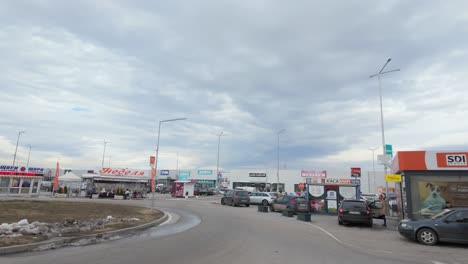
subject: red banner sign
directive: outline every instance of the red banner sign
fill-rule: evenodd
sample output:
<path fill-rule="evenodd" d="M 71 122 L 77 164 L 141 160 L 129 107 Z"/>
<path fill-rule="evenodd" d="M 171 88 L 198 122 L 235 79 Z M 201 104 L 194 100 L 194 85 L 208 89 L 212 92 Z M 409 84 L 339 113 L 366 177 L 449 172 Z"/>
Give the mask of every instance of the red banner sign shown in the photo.
<path fill-rule="evenodd" d="M 31 173 L 27 172 L 22 172 L 6 171 L 0 171 L 0 176 L 42 176 L 42 174 Z"/>
<path fill-rule="evenodd" d="M 155 156 L 150 156 L 150 161 L 149 165 L 152 166 L 156 165 L 155 164 Z"/>
<path fill-rule="evenodd" d="M 123 175 L 136 176 L 144 176 L 145 172 L 136 170 L 135 171 L 124 169 L 118 169 L 106 168 L 102 168 L 99 172 L 100 174 L 107 175 L 114 175 L 119 176 Z"/>

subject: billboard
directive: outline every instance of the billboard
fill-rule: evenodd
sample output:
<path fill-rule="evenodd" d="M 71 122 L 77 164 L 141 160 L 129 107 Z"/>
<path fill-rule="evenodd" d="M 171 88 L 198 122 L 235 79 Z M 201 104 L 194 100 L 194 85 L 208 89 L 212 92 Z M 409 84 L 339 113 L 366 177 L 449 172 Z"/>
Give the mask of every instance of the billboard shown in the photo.
<path fill-rule="evenodd" d="M 190 177 L 190 171 L 179 171 L 178 180 L 181 181 L 187 181 Z"/>
<path fill-rule="evenodd" d="M 321 177 L 323 178 L 327 177 L 327 171 L 325 170 L 301 170 L 301 177 Z"/>
<path fill-rule="evenodd" d="M 455 207 L 468 207 L 468 182 L 446 182 L 436 181 L 438 182 L 430 181 L 418 181 L 418 188 L 419 192 L 418 195 L 419 199 L 417 208 L 419 208 L 419 213 L 423 216 L 429 216 L 437 213 L 446 208 Z"/>

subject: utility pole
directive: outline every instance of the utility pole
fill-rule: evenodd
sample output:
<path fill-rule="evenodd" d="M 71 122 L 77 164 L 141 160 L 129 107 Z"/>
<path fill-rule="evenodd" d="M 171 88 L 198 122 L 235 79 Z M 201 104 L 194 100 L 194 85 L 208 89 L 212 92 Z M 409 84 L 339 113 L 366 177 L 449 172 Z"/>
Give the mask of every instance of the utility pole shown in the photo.
<path fill-rule="evenodd" d="M 279 192 L 279 186 L 280 182 L 279 178 L 280 162 L 280 157 L 279 153 L 280 147 L 280 143 L 279 138 L 280 140 L 280 134 L 284 133 L 287 130 L 285 129 L 281 129 L 281 130 L 277 132 L 277 182 L 276 191 Z"/>
<path fill-rule="evenodd" d="M 29 144 L 28 143 L 29 149 L 29 150 L 27 162 L 26 168 L 29 168 L 29 164 L 31 151 L 32 146 Z"/>
<path fill-rule="evenodd" d="M 105 155 L 106 147 L 107 143 L 109 143 L 112 141 L 104 140 L 104 147 L 102 161 L 102 168 L 104 168 Z"/>

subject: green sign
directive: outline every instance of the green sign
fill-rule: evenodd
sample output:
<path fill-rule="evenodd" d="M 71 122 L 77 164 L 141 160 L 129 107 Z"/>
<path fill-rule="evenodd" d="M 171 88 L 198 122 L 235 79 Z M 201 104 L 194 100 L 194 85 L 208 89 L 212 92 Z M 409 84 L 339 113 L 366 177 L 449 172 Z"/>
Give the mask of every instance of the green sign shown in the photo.
<path fill-rule="evenodd" d="M 201 175 L 211 175 L 213 174 L 213 170 L 198 170 L 198 173 L 196 174 Z"/>
<path fill-rule="evenodd" d="M 392 145 L 388 144 L 386 146 L 386 155 L 390 155 L 388 156 L 393 157 L 393 154 Z"/>

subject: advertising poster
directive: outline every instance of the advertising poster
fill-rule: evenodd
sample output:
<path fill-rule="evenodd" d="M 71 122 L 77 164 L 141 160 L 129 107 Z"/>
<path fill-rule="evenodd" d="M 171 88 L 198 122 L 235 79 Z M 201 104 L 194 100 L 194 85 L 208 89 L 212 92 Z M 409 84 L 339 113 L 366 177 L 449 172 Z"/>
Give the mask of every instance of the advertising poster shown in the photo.
<path fill-rule="evenodd" d="M 310 185 L 309 188 L 309 193 L 314 197 L 321 197 L 324 193 L 324 186 Z"/>
<path fill-rule="evenodd" d="M 340 186 L 339 188 L 339 192 L 341 196 L 345 199 L 354 199 L 356 195 L 356 188 L 354 187 L 344 186 Z"/>
<path fill-rule="evenodd" d="M 330 190 L 332 191 L 327 191 L 327 199 L 331 199 L 336 200 L 337 198 L 336 191 Z"/>
<path fill-rule="evenodd" d="M 336 213 L 337 211 L 337 201 L 335 200 L 327 200 L 328 210 L 329 213 Z"/>
<path fill-rule="evenodd" d="M 430 216 L 435 214 L 446 208 L 455 207 L 468 207 L 468 182 L 440 182 L 418 181 L 419 197 L 419 206 L 420 210 L 419 213 L 423 216 Z"/>

